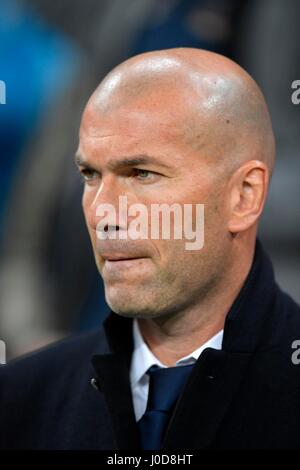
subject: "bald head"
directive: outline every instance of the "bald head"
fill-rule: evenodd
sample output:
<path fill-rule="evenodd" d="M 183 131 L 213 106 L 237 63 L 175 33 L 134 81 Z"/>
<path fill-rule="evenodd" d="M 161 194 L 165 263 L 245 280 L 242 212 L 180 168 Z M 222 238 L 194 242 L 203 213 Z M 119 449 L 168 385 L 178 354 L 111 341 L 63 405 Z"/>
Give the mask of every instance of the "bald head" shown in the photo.
<path fill-rule="evenodd" d="M 271 173 L 273 169 L 275 153 L 274 138 L 270 116 L 263 96 L 259 88 L 252 78 L 237 64 L 225 57 L 208 51 L 188 48 L 179 48 L 167 50 L 150 52 L 133 57 L 119 65 L 108 74 L 91 97 L 86 110 L 92 109 L 105 117 L 120 109 L 128 107 L 137 111 L 144 109 L 161 120 L 163 125 L 171 124 L 183 140 L 200 152 L 207 147 L 206 158 L 218 169 L 233 170 L 242 163 L 249 160 L 259 160 L 265 163 Z"/>

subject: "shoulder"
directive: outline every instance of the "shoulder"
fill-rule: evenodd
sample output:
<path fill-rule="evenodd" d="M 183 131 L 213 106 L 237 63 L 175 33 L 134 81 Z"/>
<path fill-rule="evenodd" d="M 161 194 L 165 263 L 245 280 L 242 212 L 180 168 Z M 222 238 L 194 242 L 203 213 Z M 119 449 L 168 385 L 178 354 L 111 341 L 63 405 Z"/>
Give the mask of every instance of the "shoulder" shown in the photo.
<path fill-rule="evenodd" d="M 69 440 L 80 438 L 81 434 L 80 425 L 73 432 L 74 422 L 79 423 L 83 416 L 90 416 L 90 405 L 96 397 L 100 400 L 100 394 L 96 394 L 91 385 L 91 381 L 94 371 L 91 360 L 94 355 L 108 352 L 105 334 L 102 329 L 90 333 L 67 338 L 35 352 L 12 361 L 0 367 L 0 448 L 69 448 L 70 444 Z M 83 395 L 86 399 L 82 400 Z"/>
<path fill-rule="evenodd" d="M 108 348 L 103 328 L 101 329 L 77 336 L 71 336 L 34 352 L 13 360 L 7 364 L 0 367 L 0 398 L 6 390 L 10 393 L 15 390 L 22 388 L 23 392 L 34 384 L 35 386 L 42 385 L 49 380 L 55 378 L 56 382 L 61 377 L 65 377 L 72 373 L 72 371 L 90 368 L 92 355 L 105 352 Z"/>

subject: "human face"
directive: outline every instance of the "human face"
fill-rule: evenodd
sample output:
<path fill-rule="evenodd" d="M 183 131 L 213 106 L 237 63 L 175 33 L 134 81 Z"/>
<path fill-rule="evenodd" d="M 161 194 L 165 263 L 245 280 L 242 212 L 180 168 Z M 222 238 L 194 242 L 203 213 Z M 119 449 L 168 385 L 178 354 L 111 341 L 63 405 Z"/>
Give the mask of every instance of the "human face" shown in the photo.
<path fill-rule="evenodd" d="M 226 218 L 224 212 L 224 185 L 206 157 L 214 147 L 210 145 L 206 123 L 203 123 L 202 147 L 191 145 L 187 129 L 188 116 L 182 111 L 184 103 L 177 103 L 162 96 L 160 100 L 144 97 L 141 101 L 121 106 L 104 116 L 91 101 L 85 110 L 81 124 L 78 166 L 85 179 L 83 198 L 83 208 L 88 229 L 92 243 L 97 266 L 104 282 L 106 299 L 112 310 L 122 315 L 146 318 L 173 314 L 198 304 L 217 281 L 222 271 L 226 257 Z M 127 196 L 128 205 L 141 202 L 150 212 L 152 204 L 205 204 L 205 243 L 201 250 L 186 250 L 186 239 L 166 239 L 111 240 L 99 241 L 97 234 L 98 218 L 95 211 L 100 204 L 112 204 L 118 213 L 119 196 Z M 144 161 L 139 163 L 139 156 L 143 156 Z M 125 233 L 129 226 L 122 226 Z"/>

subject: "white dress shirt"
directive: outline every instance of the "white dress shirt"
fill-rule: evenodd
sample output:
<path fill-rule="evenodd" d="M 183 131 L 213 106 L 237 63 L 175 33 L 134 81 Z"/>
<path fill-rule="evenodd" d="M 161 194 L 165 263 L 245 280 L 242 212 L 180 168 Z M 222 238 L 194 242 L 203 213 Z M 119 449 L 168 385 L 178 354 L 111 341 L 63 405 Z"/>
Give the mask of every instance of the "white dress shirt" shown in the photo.
<path fill-rule="evenodd" d="M 157 365 L 163 368 L 168 366 L 161 363 L 155 355 L 151 351 L 145 342 L 142 336 L 136 318 L 133 322 L 133 336 L 134 348 L 131 362 L 130 373 L 130 380 L 135 416 L 137 422 L 142 417 L 146 410 L 149 388 L 149 375 L 146 373 L 151 366 Z M 175 366 L 182 366 L 195 363 L 204 349 L 209 348 L 213 348 L 218 350 L 222 350 L 223 329 L 214 336 L 199 348 L 176 362 Z"/>

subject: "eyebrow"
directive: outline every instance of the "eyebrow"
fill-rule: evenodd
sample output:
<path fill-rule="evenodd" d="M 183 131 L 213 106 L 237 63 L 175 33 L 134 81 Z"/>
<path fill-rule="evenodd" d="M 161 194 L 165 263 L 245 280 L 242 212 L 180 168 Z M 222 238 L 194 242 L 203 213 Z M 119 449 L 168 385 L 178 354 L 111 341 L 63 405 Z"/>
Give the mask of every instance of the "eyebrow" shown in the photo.
<path fill-rule="evenodd" d="M 155 164 L 168 169 L 173 168 L 165 163 L 164 163 L 157 158 L 149 155 L 144 154 L 142 155 L 135 155 L 131 157 L 124 157 L 118 160 L 109 160 L 107 164 L 108 168 L 112 171 L 115 171 L 122 168 L 127 167 L 131 167 L 140 165 L 144 164 Z M 75 163 L 80 166 L 84 166 L 88 168 L 92 167 L 88 160 L 87 162 L 80 152 L 75 153 Z"/>

